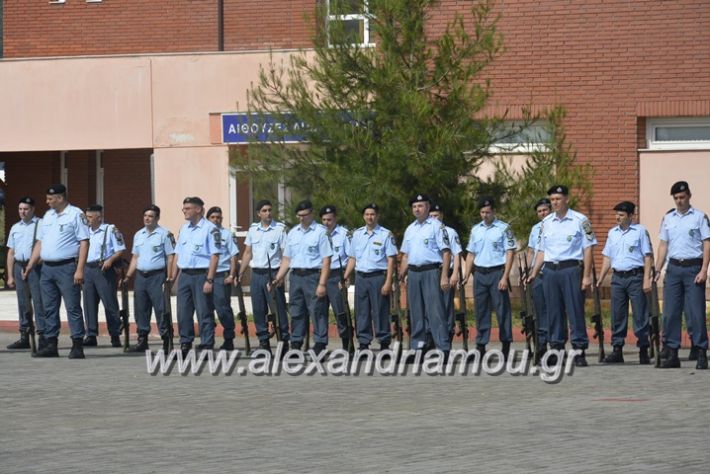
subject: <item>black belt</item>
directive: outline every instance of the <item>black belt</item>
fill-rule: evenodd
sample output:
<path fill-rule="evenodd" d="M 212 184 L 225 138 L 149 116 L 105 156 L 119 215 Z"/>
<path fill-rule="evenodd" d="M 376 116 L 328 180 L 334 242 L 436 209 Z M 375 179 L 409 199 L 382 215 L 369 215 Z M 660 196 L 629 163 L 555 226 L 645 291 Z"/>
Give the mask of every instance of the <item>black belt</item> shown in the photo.
<path fill-rule="evenodd" d="M 549 262 L 544 262 L 544 270 L 559 270 L 569 268 L 582 266 L 582 261 L 576 260 L 565 260 L 557 263 Z"/>
<path fill-rule="evenodd" d="M 359 277 L 363 278 L 367 278 L 384 275 L 387 272 L 384 270 L 376 270 L 378 271 L 367 272 L 363 272 L 357 271 L 356 274 Z"/>
<path fill-rule="evenodd" d="M 229 271 L 224 271 L 222 272 L 216 272 L 215 274 L 215 278 L 222 277 L 226 278 L 227 277 L 229 276 Z"/>
<path fill-rule="evenodd" d="M 257 274 L 264 275 L 270 274 L 271 271 L 274 271 L 267 268 L 256 268 L 252 267 L 252 272 Z"/>
<path fill-rule="evenodd" d="M 91 268 L 97 268 L 99 267 L 101 262 L 99 261 L 91 261 L 93 262 L 88 262 L 86 263 L 86 267 Z"/>
<path fill-rule="evenodd" d="M 475 272 L 480 272 L 478 273 L 486 274 L 490 273 L 504 269 L 504 265 L 497 265 L 499 266 L 487 267 L 475 267 Z"/>
<path fill-rule="evenodd" d="M 65 265 L 71 263 L 76 263 L 76 259 L 74 258 L 68 258 L 70 259 L 66 259 L 57 261 L 44 261 L 44 265 L 45 264 L 51 267 L 60 266 Z"/>
<path fill-rule="evenodd" d="M 301 276 L 305 276 L 314 274 L 322 272 L 321 271 L 321 269 L 316 268 L 312 269 L 304 268 L 294 268 L 290 270 L 296 275 Z"/>
<path fill-rule="evenodd" d="M 703 262 L 703 258 L 683 259 L 678 259 L 670 258 L 669 263 L 677 266 L 686 267 L 697 266 L 701 266 Z"/>
<path fill-rule="evenodd" d="M 147 278 L 157 274 L 164 274 L 165 272 L 165 268 L 161 268 L 163 269 L 159 269 L 147 271 L 138 270 L 135 272 L 145 278 Z"/>
<path fill-rule="evenodd" d="M 413 265 L 408 265 L 408 270 L 410 271 L 417 272 L 421 272 L 435 269 L 439 269 L 442 265 L 439 263 L 431 263 L 433 264 L 419 265 L 421 266 Z"/>
<path fill-rule="evenodd" d="M 189 275 L 202 275 L 207 273 L 208 269 L 206 268 L 198 268 L 196 269 L 181 269 L 181 272 L 186 274 Z"/>
<path fill-rule="evenodd" d="M 25 266 L 30 262 L 27 260 L 21 261 L 23 260 L 15 260 L 14 263 L 16 264 L 24 267 Z"/>
<path fill-rule="evenodd" d="M 614 275 L 624 278 L 641 274 L 645 273 L 644 272 L 644 268 L 642 267 L 638 267 L 630 270 L 624 271 L 622 271 L 614 270 Z"/>

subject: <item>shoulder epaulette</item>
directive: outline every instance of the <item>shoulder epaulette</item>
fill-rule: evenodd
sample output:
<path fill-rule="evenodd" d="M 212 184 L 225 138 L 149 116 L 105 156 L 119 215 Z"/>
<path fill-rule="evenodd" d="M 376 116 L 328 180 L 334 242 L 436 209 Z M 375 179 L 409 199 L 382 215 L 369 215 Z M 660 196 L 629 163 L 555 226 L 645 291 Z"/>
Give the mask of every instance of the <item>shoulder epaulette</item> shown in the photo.
<path fill-rule="evenodd" d="M 665 213 L 668 214 L 674 211 L 675 209 L 676 208 L 671 208 L 670 210 Z"/>

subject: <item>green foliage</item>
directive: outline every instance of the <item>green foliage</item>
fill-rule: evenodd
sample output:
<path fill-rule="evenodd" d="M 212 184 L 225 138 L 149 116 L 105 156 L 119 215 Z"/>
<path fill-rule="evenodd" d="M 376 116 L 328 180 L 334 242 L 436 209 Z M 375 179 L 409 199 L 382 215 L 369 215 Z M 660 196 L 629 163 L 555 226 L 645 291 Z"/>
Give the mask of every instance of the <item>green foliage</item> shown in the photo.
<path fill-rule="evenodd" d="M 563 122 L 566 113 L 563 107 L 556 107 L 544 115 L 549 134 L 549 139 L 545 147 L 535 148 L 530 145 L 532 151 L 522 169 L 515 170 L 510 159 L 503 159 L 497 162 L 494 182 L 486 184 L 495 186 L 500 203 L 498 212 L 512 227 L 517 239 L 525 246 L 531 227 L 539 221 L 533 208 L 540 198 L 545 197 L 549 188 L 556 184 L 564 184 L 570 188 L 570 204 L 572 208 L 588 204 L 591 198 L 591 179 L 593 171 L 590 165 L 580 165 L 577 161 L 577 156 L 571 145 L 567 142 Z M 533 120 L 528 117 L 525 122 L 529 123 Z"/>
<path fill-rule="evenodd" d="M 258 189 L 280 180 L 293 191 L 292 201 L 287 203 L 285 219 L 291 218 L 294 199 L 309 196 L 317 207 L 330 202 L 340 208 L 341 219 L 353 226 L 361 225 L 361 208 L 366 203 L 376 201 L 382 210 L 381 222 L 400 236 L 412 218 L 406 201 L 415 193 L 427 193 L 447 210 L 447 223 L 460 228 L 474 212 L 479 181 L 472 176 L 491 143 L 490 122 L 475 118 L 489 97 L 489 84 L 480 76 L 483 70 L 502 49 L 502 39 L 496 28 L 497 19 L 491 14 L 492 0 L 472 1 L 471 15 L 451 15 L 444 30 L 434 37 L 426 23 L 439 2 L 434 0 L 369 0 L 369 25 L 375 47 L 352 45 L 353 32 L 332 21 L 325 29 L 327 12 L 324 6 L 317 11 L 314 52 L 299 52 L 280 64 L 272 62 L 261 70 L 258 82 L 250 88 L 248 110 L 256 114 L 275 114 L 289 112 L 309 126 L 304 132 L 309 146 L 293 146 L 278 140 L 270 145 L 250 144 L 247 158 L 232 155 L 232 163 L 247 172 Z M 331 1 L 331 11 L 338 11 L 337 1 Z M 342 10 L 354 2 L 340 4 Z M 288 115 L 281 118 L 288 123 Z"/>

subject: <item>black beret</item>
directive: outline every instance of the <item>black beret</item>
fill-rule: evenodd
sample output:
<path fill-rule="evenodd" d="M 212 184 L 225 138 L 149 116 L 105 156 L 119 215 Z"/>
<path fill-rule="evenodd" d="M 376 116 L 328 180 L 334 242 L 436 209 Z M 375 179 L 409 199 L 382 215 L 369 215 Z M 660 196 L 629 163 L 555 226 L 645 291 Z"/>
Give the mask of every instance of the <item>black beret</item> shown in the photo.
<path fill-rule="evenodd" d="M 213 214 L 217 213 L 222 214 L 222 210 L 221 208 L 217 206 L 212 206 L 207 212 L 206 217 L 208 218 Z"/>
<path fill-rule="evenodd" d="M 151 204 L 146 207 L 143 212 L 144 213 L 148 211 L 152 211 L 155 213 L 156 217 L 159 217 L 160 215 L 160 208 L 157 206 L 153 204 Z"/>
<path fill-rule="evenodd" d="M 95 205 L 91 205 L 86 208 L 86 212 L 103 212 L 103 206 L 98 204 L 93 204 Z"/>
<path fill-rule="evenodd" d="M 272 203 L 268 200 L 264 200 L 266 199 L 262 200 L 261 200 L 256 203 L 255 208 L 256 211 L 260 211 L 264 206 L 272 206 Z"/>
<path fill-rule="evenodd" d="M 200 198 L 195 196 L 193 197 L 187 197 L 183 200 L 183 204 L 195 204 L 200 206 L 204 206 L 204 201 Z"/>
<path fill-rule="evenodd" d="M 540 198 L 536 203 L 534 207 L 535 210 L 542 205 L 551 206 L 551 202 L 550 199 L 546 198 Z"/>
<path fill-rule="evenodd" d="M 569 194 L 569 189 L 567 186 L 563 185 L 554 185 L 548 189 L 547 193 L 548 195 L 557 194 L 562 194 L 566 196 Z"/>
<path fill-rule="evenodd" d="M 332 213 L 335 214 L 337 213 L 335 206 L 331 205 L 327 205 L 320 209 L 319 216 L 322 217 L 323 215 Z"/>
<path fill-rule="evenodd" d="M 409 204 L 410 206 L 418 202 L 431 202 L 429 196 L 426 194 L 418 194 L 409 199 Z"/>
<path fill-rule="evenodd" d="M 431 208 L 430 207 L 430 212 L 435 211 L 444 213 L 443 212 L 443 210 L 440 204 L 436 203 L 438 204 L 433 204 Z"/>
<path fill-rule="evenodd" d="M 377 204 L 375 203 L 369 203 L 362 208 L 362 213 L 363 213 L 368 209 L 372 209 L 377 213 L 379 213 L 379 208 Z"/>
<path fill-rule="evenodd" d="M 670 194 L 672 195 L 675 194 L 683 192 L 691 193 L 687 182 L 685 181 L 678 181 L 672 185 Z"/>
<path fill-rule="evenodd" d="M 491 207 L 495 207 L 493 198 L 489 197 L 483 197 L 479 199 L 478 208 L 481 209 L 481 208 L 490 206 Z"/>
<path fill-rule="evenodd" d="M 62 184 L 54 184 L 48 188 L 46 194 L 49 195 L 53 195 L 62 194 L 66 193 L 66 188 L 67 187 Z"/>
<path fill-rule="evenodd" d="M 307 200 L 303 200 L 298 203 L 296 207 L 295 212 L 297 212 L 305 210 L 312 210 L 313 208 L 311 201 Z"/>
<path fill-rule="evenodd" d="M 27 204 L 31 206 L 33 206 L 35 205 L 35 201 L 32 197 L 26 196 L 25 196 L 21 198 L 20 197 L 19 204 Z"/>
<path fill-rule="evenodd" d="M 613 208 L 614 211 L 618 211 L 625 212 L 629 214 L 633 214 L 635 210 L 635 204 L 629 201 L 623 201 L 619 203 Z"/>

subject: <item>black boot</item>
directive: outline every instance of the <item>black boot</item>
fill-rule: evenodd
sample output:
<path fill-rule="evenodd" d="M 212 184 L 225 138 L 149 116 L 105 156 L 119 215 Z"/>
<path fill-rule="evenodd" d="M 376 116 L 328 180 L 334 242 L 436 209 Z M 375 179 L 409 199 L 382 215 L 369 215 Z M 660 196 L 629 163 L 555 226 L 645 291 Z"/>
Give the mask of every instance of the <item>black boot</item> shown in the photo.
<path fill-rule="evenodd" d="M 639 353 L 639 364 L 642 365 L 650 365 L 650 358 L 648 352 L 648 347 L 641 347 Z"/>
<path fill-rule="evenodd" d="M 259 342 L 259 348 L 268 351 L 271 355 L 272 351 L 270 341 L 267 339 Z"/>
<path fill-rule="evenodd" d="M 83 341 L 83 346 L 86 347 L 96 347 L 97 345 L 97 337 L 95 336 L 86 336 L 84 340 Z"/>
<path fill-rule="evenodd" d="M 38 334 L 37 347 L 37 351 L 42 350 L 46 347 L 47 341 L 46 343 L 46 339 L 43 334 Z"/>
<path fill-rule="evenodd" d="M 45 339 L 46 342 L 44 347 L 42 350 L 38 350 L 36 354 L 32 354 L 32 357 L 43 358 L 54 357 L 58 357 L 58 351 L 57 347 L 58 339 L 57 337 L 50 337 Z"/>
<path fill-rule="evenodd" d="M 483 344 L 476 344 L 476 350 L 480 353 L 480 357 L 482 358 L 486 351 L 486 346 Z"/>
<path fill-rule="evenodd" d="M 122 345 L 121 340 L 119 335 L 112 335 L 110 339 L 111 340 L 111 344 L 113 348 L 118 348 L 122 347 Z M 129 347 L 129 351 L 130 353 L 130 349 Z"/>
<path fill-rule="evenodd" d="M 234 347 L 233 338 L 225 338 L 223 343 L 219 348 L 219 350 L 229 351 L 233 351 Z"/>
<path fill-rule="evenodd" d="M 183 343 L 182 342 L 180 350 L 181 349 L 182 356 L 183 358 L 187 357 L 187 356 L 191 349 L 192 351 L 192 343 Z"/>
<path fill-rule="evenodd" d="M 543 344 L 538 348 L 535 354 L 535 365 L 539 365 L 539 364 L 547 350 L 547 344 Z"/>
<path fill-rule="evenodd" d="M 668 359 L 670 355 L 670 348 L 666 345 L 664 345 L 661 351 L 660 356 L 661 359 Z"/>
<path fill-rule="evenodd" d="M 317 355 L 324 351 L 326 348 L 326 344 L 322 343 L 316 343 L 313 348 L 315 354 Z"/>
<path fill-rule="evenodd" d="M 700 347 L 692 345 L 690 350 L 688 360 L 691 361 L 698 360 L 699 348 Z"/>
<path fill-rule="evenodd" d="M 705 349 L 702 349 L 698 348 L 698 355 L 696 367 L 697 370 L 707 370 L 708 368 L 708 364 L 707 353 Z"/>
<path fill-rule="evenodd" d="M 83 349 L 83 343 L 82 338 L 72 338 L 72 347 L 68 357 L 70 359 L 84 359 L 85 357 Z"/>
<path fill-rule="evenodd" d="M 168 334 L 161 335 L 163 351 L 165 355 L 168 355 L 171 349 L 171 347 L 172 343 L 171 338 Z"/>
<path fill-rule="evenodd" d="M 662 360 L 661 363 L 660 368 L 680 368 L 681 366 L 680 361 L 678 357 L 678 349 L 669 348 L 669 354 L 668 358 Z"/>
<path fill-rule="evenodd" d="M 18 340 L 7 346 L 7 349 L 13 350 L 22 349 L 31 349 L 30 342 L 29 331 L 25 330 L 20 331 L 20 337 Z"/>
<path fill-rule="evenodd" d="M 509 341 L 506 341 L 502 342 L 502 351 L 505 363 L 506 361 L 507 363 L 509 353 L 510 351 L 510 343 Z"/>
<path fill-rule="evenodd" d="M 390 342 L 388 341 L 386 342 L 380 342 L 380 350 L 386 350 L 390 348 Z"/>
<path fill-rule="evenodd" d="M 613 352 L 604 358 L 604 363 L 609 364 L 623 364 L 624 362 L 622 346 L 613 346 Z"/>
<path fill-rule="evenodd" d="M 344 350 L 348 350 L 349 348 L 349 341 L 350 341 L 348 337 L 341 337 L 342 347 Z"/>
<path fill-rule="evenodd" d="M 147 350 L 149 350 L 149 346 L 148 341 L 147 334 L 139 334 L 137 340 L 137 344 L 129 347 L 127 352 L 132 353 L 143 353 Z"/>
<path fill-rule="evenodd" d="M 582 349 L 581 354 L 575 356 L 574 359 L 574 363 L 576 367 L 587 367 L 588 365 L 586 358 L 585 351 L 583 350 Z"/>

